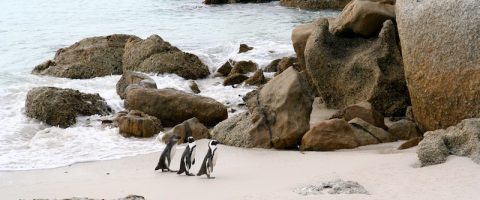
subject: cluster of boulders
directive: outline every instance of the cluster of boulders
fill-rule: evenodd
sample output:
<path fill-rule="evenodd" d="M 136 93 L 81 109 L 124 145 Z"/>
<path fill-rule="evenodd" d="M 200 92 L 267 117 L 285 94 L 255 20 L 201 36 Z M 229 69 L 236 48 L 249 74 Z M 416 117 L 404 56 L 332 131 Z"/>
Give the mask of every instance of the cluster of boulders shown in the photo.
<path fill-rule="evenodd" d="M 293 7 L 305 9 L 342 9 L 352 0 L 280 0 L 280 5 L 289 7 Z"/>
<path fill-rule="evenodd" d="M 273 1 L 279 1 L 277 0 L 204 0 L 203 2 L 206 4 L 223 4 L 240 3 L 265 3 Z"/>

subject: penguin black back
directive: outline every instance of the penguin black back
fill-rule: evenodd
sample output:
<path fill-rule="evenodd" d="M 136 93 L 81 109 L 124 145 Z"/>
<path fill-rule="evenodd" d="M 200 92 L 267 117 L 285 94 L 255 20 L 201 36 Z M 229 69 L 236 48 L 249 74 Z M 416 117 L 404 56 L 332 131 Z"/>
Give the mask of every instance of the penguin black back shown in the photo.
<path fill-rule="evenodd" d="M 186 147 L 182 155 L 180 162 L 180 168 L 177 174 L 181 174 L 184 173 L 189 176 L 193 176 L 195 175 L 190 173 L 191 166 L 195 164 L 195 158 L 196 144 L 194 138 L 190 136 L 190 137 L 187 138 L 188 145 Z"/>
<path fill-rule="evenodd" d="M 172 159 L 175 153 L 176 149 L 176 144 L 180 138 L 179 136 L 175 135 L 174 135 L 170 138 L 169 142 L 164 149 L 159 159 L 159 161 L 155 169 L 156 170 L 162 169 L 162 172 L 169 171 L 174 171 L 169 168 Z"/>
<path fill-rule="evenodd" d="M 211 140 L 208 145 L 209 148 L 207 153 L 204 159 L 200 169 L 198 173 L 197 172 L 197 176 L 200 176 L 205 174 L 209 178 L 215 178 L 211 176 L 214 167 L 215 166 L 217 157 L 218 155 L 216 151 L 217 149 L 217 144 L 219 144 L 217 140 Z"/>

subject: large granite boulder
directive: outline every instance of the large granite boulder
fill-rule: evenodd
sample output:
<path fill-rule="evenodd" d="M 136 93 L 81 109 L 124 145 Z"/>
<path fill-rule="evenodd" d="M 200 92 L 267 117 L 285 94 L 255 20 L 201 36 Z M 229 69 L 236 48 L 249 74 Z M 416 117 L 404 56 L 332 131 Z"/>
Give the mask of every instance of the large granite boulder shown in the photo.
<path fill-rule="evenodd" d="M 77 90 L 56 88 L 52 87 L 38 87 L 30 90 L 27 95 L 25 106 L 25 112 L 28 117 L 34 118 L 53 126 L 58 126 L 62 128 L 66 128 L 76 123 L 76 116 L 88 116 L 97 114 L 100 115 L 106 115 L 112 112 L 111 108 L 107 104 L 104 99 L 97 94 L 88 94 L 82 93 Z"/>
<path fill-rule="evenodd" d="M 129 114 L 122 115 L 118 117 L 117 121 L 119 128 L 119 133 L 126 137 L 137 137 L 144 138 L 151 137 L 156 134 L 163 130 L 160 120 L 155 117 L 151 116 L 139 111 L 133 110 L 128 113 Z"/>
<path fill-rule="evenodd" d="M 309 86 L 304 77 L 298 72 L 291 67 L 281 74 L 277 76 L 264 85 L 260 91 L 255 91 L 248 94 L 245 98 L 248 108 L 248 112 L 242 113 L 223 122 L 216 126 L 212 131 L 212 135 L 223 144 L 244 147 L 248 147 L 275 148 L 279 149 L 296 148 L 305 132 L 309 130 L 309 123 L 313 100 Z"/>
<path fill-rule="evenodd" d="M 342 9 L 351 1 L 349 0 L 280 0 L 280 4 L 283 6 L 300 8 L 305 9 L 315 9 L 319 10 L 326 9 Z"/>
<path fill-rule="evenodd" d="M 450 155 L 465 156 L 470 158 L 476 163 L 480 164 L 480 118 L 473 118 L 471 119 L 465 119 L 455 126 L 450 127 L 446 129 L 441 129 L 434 131 L 429 131 L 424 134 L 424 139 L 418 144 L 417 154 L 422 166 L 425 166 L 439 164 L 445 162 L 449 154 Z"/>
<path fill-rule="evenodd" d="M 315 125 L 303 136 L 300 148 L 300 150 L 305 151 L 329 151 L 341 149 L 349 149 L 354 148 L 359 146 L 354 131 L 350 125 L 343 119 L 332 119 L 330 120 L 322 121 Z"/>
<path fill-rule="evenodd" d="M 128 86 L 135 84 L 141 87 L 148 88 L 152 88 L 157 89 L 157 85 L 156 85 L 155 81 L 148 76 L 144 74 L 130 71 L 125 71 L 119 81 L 117 82 L 116 87 L 116 91 L 118 95 L 119 95 L 121 99 L 124 99 L 126 94 L 126 90 Z"/>
<path fill-rule="evenodd" d="M 125 102 L 126 108 L 132 110 L 138 110 L 150 115 L 154 116 L 161 120 L 162 124 L 168 127 L 172 127 L 189 119 L 195 117 L 202 123 L 208 126 L 213 126 L 227 118 L 227 108 L 222 104 L 211 98 L 201 96 L 172 89 L 162 89 L 140 88 L 132 88 L 127 91 Z"/>
<path fill-rule="evenodd" d="M 329 23 L 327 19 L 321 19 L 315 23 L 315 28 L 308 40 L 305 50 L 306 67 L 308 73 L 312 79 L 314 85 L 328 107 L 341 109 L 346 106 L 358 103 L 364 101 L 370 102 L 374 108 L 385 116 L 403 116 L 406 108 L 410 104 L 404 73 L 402 59 L 396 37 L 396 31 L 393 22 L 389 20 L 384 23 L 378 37 L 370 38 L 357 37 L 353 38 L 346 38 L 333 35 L 329 32 Z"/>
<path fill-rule="evenodd" d="M 480 117 L 480 13 L 480 1 L 469 0 L 449 1 L 424 0 L 416 1 L 398 0 L 396 4 L 396 15 L 408 87 L 412 101 L 413 111 L 416 120 L 421 130 L 435 130 L 457 124 L 463 119 Z"/>
<path fill-rule="evenodd" d="M 153 35 L 145 39 L 135 38 L 128 41 L 125 46 L 125 52 L 123 55 L 123 70 L 138 71 L 152 73 L 171 73 L 176 74 L 186 79 L 198 79 L 207 77 L 210 73 L 208 67 L 195 55 L 181 51 L 176 47 L 165 41 L 159 35 Z"/>
<path fill-rule="evenodd" d="M 180 137 L 179 141 L 178 139 L 178 144 L 187 143 L 186 139 L 191 136 L 196 140 L 209 138 L 210 137 L 210 133 L 209 129 L 202 124 L 197 118 L 192 118 L 190 119 L 185 121 L 180 124 L 177 125 L 163 135 L 162 140 L 165 144 L 167 144 L 170 138 L 174 135 L 176 135 Z"/>
<path fill-rule="evenodd" d="M 116 34 L 107 36 L 86 38 L 66 48 L 62 48 L 57 51 L 54 59 L 45 62 L 35 67 L 32 72 L 34 74 L 77 79 L 85 79 L 110 75 L 115 74 L 122 74 L 122 56 L 124 52 L 125 43 L 130 39 L 138 39 L 137 36 Z"/>
<path fill-rule="evenodd" d="M 346 36 L 357 35 L 363 36 L 365 37 L 376 36 L 382 28 L 383 24 L 386 20 L 395 20 L 395 0 L 354 0 L 349 3 L 331 25 L 330 30 L 334 35 L 348 35 Z"/>

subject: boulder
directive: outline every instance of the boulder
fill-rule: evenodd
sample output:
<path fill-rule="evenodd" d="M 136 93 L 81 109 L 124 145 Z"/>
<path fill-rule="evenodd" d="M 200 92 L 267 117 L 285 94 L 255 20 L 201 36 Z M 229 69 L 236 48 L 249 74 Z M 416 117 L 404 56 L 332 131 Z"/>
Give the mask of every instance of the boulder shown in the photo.
<path fill-rule="evenodd" d="M 249 46 L 246 44 L 240 44 L 239 51 L 238 53 L 244 53 L 254 49 L 254 48 Z"/>
<path fill-rule="evenodd" d="M 178 139 L 178 144 L 187 143 L 186 139 L 191 136 L 196 140 L 210 138 L 210 133 L 209 129 L 202 124 L 197 118 L 192 118 L 188 120 L 187 120 L 182 123 L 177 125 L 170 130 L 162 137 L 162 141 L 166 144 L 167 144 L 169 139 L 174 135 L 176 135 L 180 137 L 179 141 Z"/>
<path fill-rule="evenodd" d="M 335 36 L 328 31 L 329 23 L 327 19 L 321 19 L 315 23 L 315 28 L 308 40 L 305 50 L 306 67 L 314 85 L 328 107 L 333 108 L 341 109 L 346 106 L 358 103 L 364 101 L 370 102 L 374 108 L 385 116 L 404 116 L 405 109 L 410 103 L 403 68 L 402 58 L 397 43 L 395 26 L 391 20 L 387 20 L 383 25 L 383 27 L 378 36 L 374 38 L 364 38 L 360 37 L 352 38 L 347 38 Z"/>
<path fill-rule="evenodd" d="M 217 139 L 223 144 L 238 146 L 269 148 L 273 147 L 279 149 L 296 148 L 305 132 L 309 130 L 310 115 L 312 110 L 313 96 L 311 95 L 309 86 L 304 77 L 298 72 L 291 67 L 284 72 L 271 80 L 259 91 L 250 93 L 245 96 L 248 112 L 243 113 L 216 126 L 212 132 L 213 137 Z"/>
<path fill-rule="evenodd" d="M 211 98 L 192 94 L 172 89 L 161 89 L 139 88 L 131 88 L 127 93 L 125 103 L 126 108 L 132 110 L 138 110 L 150 115 L 154 116 L 161 120 L 162 124 L 168 127 L 172 127 L 186 120 L 194 117 L 198 118 L 200 122 L 208 126 L 213 126 L 227 118 L 227 108 L 222 104 Z"/>
<path fill-rule="evenodd" d="M 128 114 L 119 116 L 119 118 L 117 119 L 119 127 L 119 133 L 126 137 L 139 137 L 144 138 L 151 137 L 156 134 L 163 130 L 160 120 L 155 117 L 146 114 L 140 111 L 132 110 Z"/>
<path fill-rule="evenodd" d="M 193 93 L 197 94 L 201 93 L 201 92 L 198 85 L 194 80 L 191 80 L 188 82 L 189 86 L 189 87 Z"/>
<path fill-rule="evenodd" d="M 358 117 L 359 118 L 377 127 L 378 127 L 382 128 L 386 130 L 388 129 L 384 122 L 384 118 L 383 115 L 374 109 L 369 102 L 361 102 L 356 104 L 348 106 L 344 109 L 336 113 L 333 117 L 336 118 L 343 118 L 348 121 Z"/>
<path fill-rule="evenodd" d="M 405 142 L 400 145 L 397 149 L 398 150 L 402 150 L 411 148 L 417 146 L 423 139 L 423 137 L 414 137 Z"/>
<path fill-rule="evenodd" d="M 354 132 L 355 138 L 359 146 L 362 146 L 376 144 L 382 143 L 382 142 L 369 132 L 362 127 L 354 124 L 351 124 L 351 128 L 352 128 Z"/>
<path fill-rule="evenodd" d="M 294 7 L 304 9 L 313 9 L 317 10 L 330 9 L 342 9 L 351 1 L 349 0 L 280 0 L 280 5 L 288 7 Z"/>
<path fill-rule="evenodd" d="M 230 75 L 235 74 L 245 74 L 251 72 L 255 72 L 257 69 L 257 65 L 255 62 L 249 61 L 238 61 L 237 63 L 236 61 L 230 73 Z"/>
<path fill-rule="evenodd" d="M 309 24 L 305 24 L 299 25 L 297 26 L 293 29 L 291 38 L 294 50 L 297 56 L 299 67 L 303 70 L 307 69 L 306 68 L 305 59 L 304 54 L 306 45 L 309 37 L 316 27 L 314 23 L 307 23 Z"/>
<path fill-rule="evenodd" d="M 159 35 L 153 35 L 144 40 L 139 38 L 131 39 L 125 44 L 125 52 L 123 55 L 123 70 L 137 71 L 151 73 L 169 73 L 176 74 L 186 79 L 198 79 L 207 77 L 210 73 L 208 68 L 197 56 L 190 53 L 183 52 L 176 47 L 165 41 Z"/>
<path fill-rule="evenodd" d="M 475 118 L 480 117 L 480 28 L 480 1 L 467 0 L 453 1 L 439 1 L 431 0 L 413 1 L 399 0 L 396 4 L 396 15 L 406 76 L 416 122 L 422 131 L 434 130 L 454 125 L 467 118 Z"/>
<path fill-rule="evenodd" d="M 224 63 L 221 67 L 217 69 L 217 73 L 221 74 L 223 77 L 224 75 L 224 77 L 229 75 L 233 67 L 231 66 L 234 65 L 235 65 L 235 61 L 231 60 L 228 60 L 228 61 Z"/>
<path fill-rule="evenodd" d="M 287 69 L 287 68 L 292 67 L 298 71 L 302 71 L 301 70 L 297 62 L 297 58 L 295 57 L 286 57 L 282 58 L 280 62 L 279 62 L 277 66 L 277 70 L 276 75 L 280 74 L 281 73 Z"/>
<path fill-rule="evenodd" d="M 85 79 L 110 75 L 115 74 L 122 74 L 122 56 L 124 52 L 125 43 L 130 39 L 138 39 L 137 36 L 116 34 L 107 36 L 86 38 L 66 48 L 62 48 L 57 51 L 54 59 L 45 62 L 35 67 L 32 72 L 34 74 L 77 79 Z"/>
<path fill-rule="evenodd" d="M 470 158 L 476 163 L 480 164 L 480 118 L 473 118 L 469 119 L 465 119 L 455 126 L 452 126 L 446 129 L 441 129 L 424 133 L 424 139 L 418 144 L 417 154 L 422 166 L 434 165 L 442 163 L 446 161 L 448 155 L 466 156 Z"/>
<path fill-rule="evenodd" d="M 224 80 L 223 85 L 225 86 L 230 85 L 234 85 L 239 84 L 243 82 L 249 78 L 247 76 L 243 74 L 235 73 L 236 74 L 231 74 L 227 77 Z"/>
<path fill-rule="evenodd" d="M 248 85 L 254 85 L 258 86 L 266 83 L 266 79 L 263 74 L 263 71 L 259 69 L 259 70 L 256 71 L 253 76 L 250 77 L 244 82 Z"/>
<path fill-rule="evenodd" d="M 263 70 L 265 72 L 275 72 L 277 71 L 277 67 L 279 63 L 282 60 L 280 59 L 276 59 L 274 60 L 267 65 Z"/>
<path fill-rule="evenodd" d="M 239 3 L 265 3 L 273 1 L 278 1 L 276 0 L 204 0 L 203 4 L 222 4 Z"/>
<path fill-rule="evenodd" d="M 112 112 L 111 108 L 107 104 L 104 99 L 97 94 L 88 94 L 82 93 L 77 90 L 56 88 L 52 87 L 37 87 L 30 90 L 27 95 L 25 106 L 25 111 L 27 116 L 41 121 L 52 126 L 58 126 L 62 128 L 66 128 L 76 123 L 76 117 L 79 116 L 102 115 L 106 115 Z"/>
<path fill-rule="evenodd" d="M 409 139 L 422 136 L 422 134 L 418 129 L 417 125 L 413 122 L 409 120 L 403 119 L 392 123 L 388 126 L 388 130 L 391 134 L 395 135 L 398 139 L 403 140 L 409 140 Z"/>
<path fill-rule="evenodd" d="M 376 36 L 382 28 L 383 24 L 386 20 L 395 20 L 395 0 L 353 0 L 346 6 L 340 14 L 331 25 L 330 30 L 334 35 L 349 36 L 354 35 L 358 35 L 366 37 Z"/>
<path fill-rule="evenodd" d="M 379 143 L 392 142 L 396 141 L 397 139 L 396 137 L 383 129 L 370 124 L 367 122 L 359 118 L 355 118 L 351 120 L 348 123 L 357 128 L 363 129 L 364 131 L 368 132 L 368 133 L 379 141 Z"/>
<path fill-rule="evenodd" d="M 354 131 L 348 123 L 343 119 L 333 119 L 329 120 L 323 121 L 315 125 L 303 136 L 300 148 L 301 151 L 329 151 L 341 149 L 349 149 L 354 148 L 359 146 Z"/>
<path fill-rule="evenodd" d="M 121 99 L 124 99 L 126 94 L 126 90 L 129 85 L 136 84 L 141 87 L 148 88 L 152 88 L 157 89 L 157 85 L 156 85 L 155 81 L 148 76 L 144 74 L 130 71 L 125 71 L 119 81 L 117 82 L 116 87 L 116 91 L 118 95 L 119 95 Z"/>

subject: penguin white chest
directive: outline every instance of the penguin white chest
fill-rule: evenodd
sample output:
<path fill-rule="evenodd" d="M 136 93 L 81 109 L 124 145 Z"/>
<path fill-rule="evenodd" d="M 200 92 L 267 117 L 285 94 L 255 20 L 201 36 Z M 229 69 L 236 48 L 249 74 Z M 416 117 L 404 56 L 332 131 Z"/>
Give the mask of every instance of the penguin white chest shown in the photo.
<path fill-rule="evenodd" d="M 212 166 L 215 166 L 216 165 L 216 161 L 218 156 L 218 152 L 215 151 L 212 159 Z"/>
<path fill-rule="evenodd" d="M 170 151 L 170 159 L 174 159 L 173 158 L 176 152 L 176 146 L 178 145 L 174 144 L 176 145 L 173 145 Z"/>
<path fill-rule="evenodd" d="M 193 148 L 191 155 L 191 159 L 190 157 L 191 160 L 190 160 L 192 164 L 195 159 L 196 148 Z"/>

